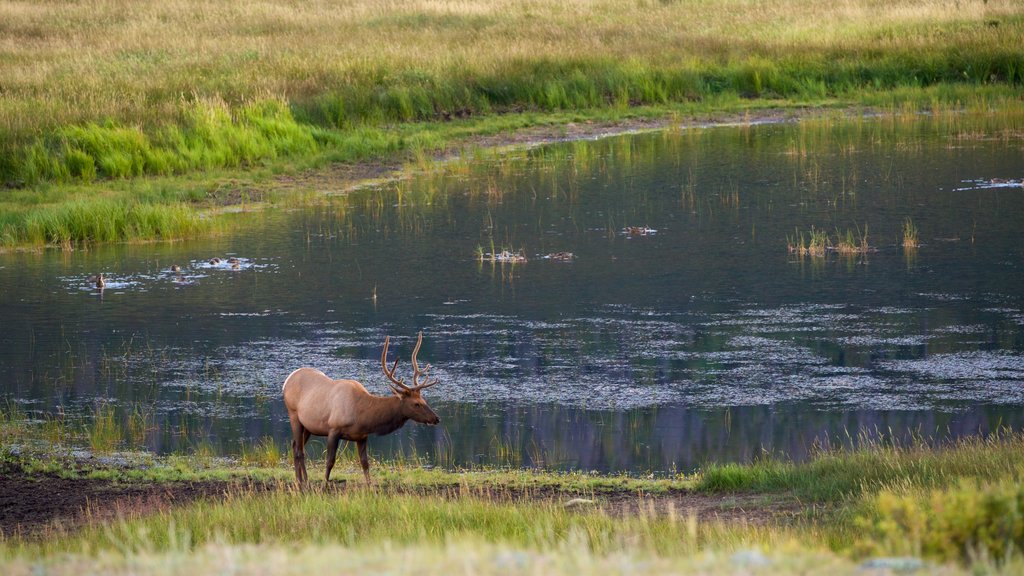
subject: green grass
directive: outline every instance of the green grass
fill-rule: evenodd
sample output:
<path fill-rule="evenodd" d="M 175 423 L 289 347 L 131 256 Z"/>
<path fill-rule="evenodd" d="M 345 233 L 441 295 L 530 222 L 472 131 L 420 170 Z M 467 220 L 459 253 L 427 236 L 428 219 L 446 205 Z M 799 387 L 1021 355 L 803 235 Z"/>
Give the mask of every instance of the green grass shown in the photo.
<path fill-rule="evenodd" d="M 736 0 L 721 2 L 641 2 L 642 7 L 598 0 L 522 4 L 517 2 L 410 2 L 399 6 L 374 0 L 358 0 L 341 9 L 330 3 L 244 2 L 221 6 L 190 0 L 148 5 L 110 0 L 98 3 L 14 3 L 0 7 L 3 34 L 12 42 L 0 48 L 0 182 L 14 187 L 0 199 L 0 247 L 191 237 L 217 231 L 197 215 L 225 175 L 263 180 L 274 174 L 342 161 L 425 159 L 471 135 L 590 118 L 617 119 L 640 113 L 659 116 L 726 113 L 758 108 L 814 105 L 930 109 L 936 106 L 1020 106 L 1024 61 L 1016 41 L 1024 32 L 1024 7 L 1010 0 L 854 2 L 838 4 L 813 0 L 788 0 L 767 5 Z M 119 225 L 103 226 L 112 212 Z"/>
<path fill-rule="evenodd" d="M 1024 480 L 1024 434 L 1006 433 L 983 438 L 973 437 L 960 440 L 937 450 L 921 443 L 907 446 L 867 442 L 862 448 L 822 453 L 809 462 L 802 464 L 769 459 L 747 465 L 725 464 L 710 466 L 702 471 L 696 486 L 700 491 L 747 491 L 764 492 L 791 491 L 805 499 L 821 502 L 841 502 L 867 494 L 876 494 L 883 490 L 924 489 L 952 486 L 963 480 L 988 482 L 1006 479 L 1016 481 Z"/>
<path fill-rule="evenodd" d="M 809 557 L 834 564 L 840 572 L 854 570 L 862 557 L 913 554 L 944 565 L 944 572 L 1011 573 L 1019 568 L 1024 545 L 1024 494 L 1020 490 L 1024 469 L 1024 434 L 1007 432 L 984 438 L 965 439 L 942 446 L 863 442 L 859 448 L 822 452 L 806 463 L 765 460 L 746 465 L 711 465 L 691 476 L 656 479 L 515 469 L 440 470 L 405 461 L 374 462 L 375 489 L 365 488 L 356 462 L 341 460 L 331 489 L 294 490 L 289 464 L 272 458 L 264 440 L 234 464 L 200 455 L 157 458 L 142 453 L 127 457 L 133 464 L 126 467 L 96 467 L 42 447 L 39 453 L 1 456 L 28 471 L 121 483 L 240 481 L 269 482 L 278 489 L 263 493 L 238 485 L 223 498 L 172 508 L 144 509 L 121 518 L 68 533 L 57 530 L 38 539 L 0 541 L 0 566 L 25 571 L 31 558 L 62 574 L 73 566 L 103 566 L 126 572 L 166 558 L 217 564 L 211 555 L 240 553 L 255 545 L 264 561 L 293 554 L 296 545 L 316 550 L 340 549 L 383 568 L 403 571 L 400 566 L 366 556 L 380 547 L 441 557 L 447 549 L 469 549 L 518 555 L 528 564 L 545 557 L 556 572 L 576 561 L 602 565 L 614 558 L 638 562 L 640 574 L 650 566 L 693 567 L 693 562 L 713 558 L 708 570 L 736 570 L 734 551 L 763 550 L 770 565 L 760 567 L 775 572 L 797 571 Z M 601 502 L 643 495 L 656 498 L 719 498 L 723 507 L 743 495 L 742 508 L 751 512 L 780 501 L 803 506 L 795 515 L 760 524 L 695 520 L 685 509 L 661 506 L 656 512 L 640 499 L 614 515 L 597 508 L 568 508 L 563 503 L 580 496 Z M 43 429 L 41 424 L 7 437 L 23 442 Z M 472 565 L 487 573 L 489 560 L 470 554 Z M 7 411 L 2 421 L 5 431 L 22 412 Z"/>

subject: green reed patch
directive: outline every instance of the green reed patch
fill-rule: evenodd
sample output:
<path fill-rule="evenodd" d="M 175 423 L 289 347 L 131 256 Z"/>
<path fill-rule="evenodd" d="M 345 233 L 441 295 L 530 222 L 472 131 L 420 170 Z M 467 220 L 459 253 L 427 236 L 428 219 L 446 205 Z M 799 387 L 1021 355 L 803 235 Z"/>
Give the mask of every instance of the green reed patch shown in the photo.
<path fill-rule="evenodd" d="M 115 414 L 114 407 L 106 403 L 100 403 L 94 409 L 87 425 L 87 433 L 90 446 L 95 453 L 108 453 L 113 451 L 123 442 L 124 434 L 119 419 Z"/>
<path fill-rule="evenodd" d="M 908 216 L 904 221 L 902 227 L 902 245 L 904 249 L 911 250 L 919 247 L 919 234 L 918 229 L 911 218 Z"/>
<path fill-rule="evenodd" d="M 240 457 L 241 463 L 245 466 L 251 466 L 271 468 L 275 467 L 281 464 L 282 460 L 282 452 L 277 444 L 272 437 L 266 436 L 258 441 L 251 443 L 244 442 L 241 444 Z"/>
<path fill-rule="evenodd" d="M 34 208 L 27 211 L 21 219 L 8 222 L 0 229 L 0 244 L 11 245 L 22 243 L 38 244 L 71 245 L 93 242 L 110 242 L 131 239 L 174 239 L 194 236 L 209 229 L 210 224 L 200 218 L 197 211 L 185 204 L 153 204 L 122 200 L 99 199 L 81 199 L 58 205 Z"/>

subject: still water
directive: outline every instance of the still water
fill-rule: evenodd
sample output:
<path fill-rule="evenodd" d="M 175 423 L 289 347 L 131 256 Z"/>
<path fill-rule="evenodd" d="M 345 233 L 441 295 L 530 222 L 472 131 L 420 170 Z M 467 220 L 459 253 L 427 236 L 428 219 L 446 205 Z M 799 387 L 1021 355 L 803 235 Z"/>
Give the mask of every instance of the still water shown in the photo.
<path fill-rule="evenodd" d="M 630 472 L 690 470 L 708 461 L 745 461 L 765 451 L 800 459 L 815 445 L 846 444 L 861 434 L 942 439 L 1024 426 L 1024 192 L 1024 118 L 1007 115 L 828 120 L 675 130 L 559 144 L 450 162 L 436 171 L 340 197 L 314 208 L 238 215 L 238 231 L 212 240 L 0 255 L 0 393 L 29 411 L 87 413 L 100 403 L 149 415 L 153 425 L 146 442 L 156 451 L 186 450 L 204 442 L 227 454 L 268 435 L 284 446 L 290 436 L 279 387 L 290 371 L 306 364 L 386 393 L 378 356 L 386 333 L 405 371 L 417 330 L 426 334 L 420 358 L 442 382 L 425 394 L 443 420 L 437 428 L 410 424 L 394 435 L 369 442 L 375 455 L 412 454 L 445 467 L 482 463 Z M 800 257 L 788 252 L 786 242 L 812 229 L 866 236 L 870 251 L 853 256 Z M 908 217 L 918 229 L 920 248 L 903 249 L 902 227 Z M 489 262 L 485 255 L 505 250 L 525 256 L 526 263 Z M 100 292 L 87 279 L 101 271 L 108 281 Z M 544 258 L 569 251 L 574 259 Z"/>

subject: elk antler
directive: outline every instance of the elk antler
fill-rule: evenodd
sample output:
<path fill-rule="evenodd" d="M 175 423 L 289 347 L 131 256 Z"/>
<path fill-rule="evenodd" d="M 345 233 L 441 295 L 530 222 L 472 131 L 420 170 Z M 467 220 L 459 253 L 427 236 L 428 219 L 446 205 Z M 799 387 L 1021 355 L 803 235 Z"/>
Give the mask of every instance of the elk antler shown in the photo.
<path fill-rule="evenodd" d="M 390 336 L 388 335 L 385 340 L 381 356 L 381 366 L 384 374 L 394 385 L 391 387 L 397 392 L 401 390 L 410 391 L 411 389 L 405 384 L 403 379 L 397 379 L 394 374 L 398 363 L 398 358 L 396 358 L 390 371 L 388 370 L 387 363 L 387 352 L 388 352 Z"/>
<path fill-rule="evenodd" d="M 434 385 L 438 383 L 438 379 L 429 380 L 429 371 L 431 367 L 429 364 L 421 368 L 417 361 L 417 355 L 422 343 L 422 330 L 418 337 L 417 343 L 412 354 L 411 360 L 414 371 L 412 388 L 405 384 L 403 379 L 395 378 L 395 372 L 397 368 L 398 359 L 396 358 L 389 371 L 387 361 L 387 355 L 389 347 L 390 336 L 386 336 L 381 356 L 381 365 L 383 373 L 391 382 L 391 386 L 396 392 L 407 391 L 418 391 Z"/>
<path fill-rule="evenodd" d="M 430 363 L 421 369 L 418 364 L 416 358 L 422 342 L 422 331 L 420 331 L 418 337 L 417 343 L 412 354 L 411 360 L 414 370 L 413 381 L 414 385 L 413 390 L 421 390 L 434 385 L 438 383 L 439 379 L 429 380 Z"/>

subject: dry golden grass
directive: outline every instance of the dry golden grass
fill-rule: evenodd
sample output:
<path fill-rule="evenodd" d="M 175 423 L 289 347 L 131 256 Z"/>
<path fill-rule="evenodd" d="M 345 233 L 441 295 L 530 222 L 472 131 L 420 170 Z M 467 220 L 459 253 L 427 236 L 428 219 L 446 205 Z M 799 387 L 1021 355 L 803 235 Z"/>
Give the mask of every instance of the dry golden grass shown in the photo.
<path fill-rule="evenodd" d="M 594 0 L 548 1 L 471 0 L 394 2 L 378 0 L 287 2 L 277 0 L 233 2 L 178 0 L 156 3 L 81 0 L 74 2 L 9 1 L 0 4 L 0 133 L 25 134 L 48 128 L 107 118 L 132 123 L 156 123 L 179 114 L 181 99 L 221 97 L 232 103 L 271 95 L 299 103 L 351 83 L 388 83 L 393 76 L 416 72 L 477 75 L 500 70 L 517 61 L 627 60 L 655 68 L 694 61 L 726 62 L 752 58 L 769 60 L 804 55 L 833 55 L 838 59 L 869 57 L 892 51 L 935 51 L 968 46 L 980 51 L 1004 49 L 1021 36 L 1023 5 L 1012 0 L 968 1 L 783 0 L 778 2 L 720 1 L 674 2 Z"/>

